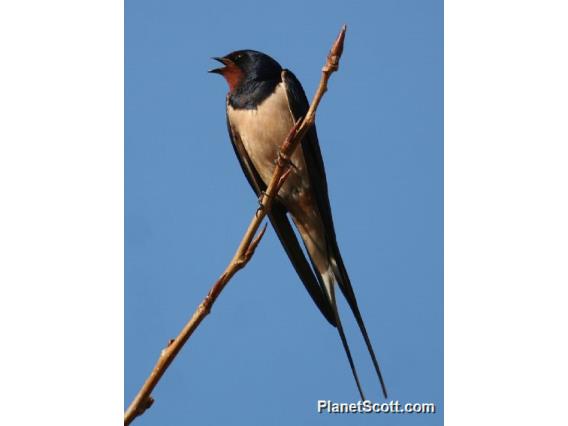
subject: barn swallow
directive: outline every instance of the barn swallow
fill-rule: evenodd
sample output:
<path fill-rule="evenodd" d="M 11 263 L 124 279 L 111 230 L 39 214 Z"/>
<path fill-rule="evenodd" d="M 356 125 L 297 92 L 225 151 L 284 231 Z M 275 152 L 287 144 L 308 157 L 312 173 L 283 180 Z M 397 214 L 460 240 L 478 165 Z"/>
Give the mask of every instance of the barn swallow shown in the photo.
<path fill-rule="evenodd" d="M 351 309 L 362 334 L 371 357 L 385 398 L 387 394 L 382 375 L 362 318 L 350 280 L 338 247 L 332 216 L 324 167 L 315 126 L 312 126 L 291 158 L 291 172 L 272 203 L 269 218 L 291 262 L 311 297 L 325 318 L 337 329 L 362 400 L 365 398 L 339 316 L 336 301 L 335 285 L 339 286 Z M 209 71 L 223 76 L 228 83 L 229 89 L 226 100 L 227 126 L 233 147 L 246 177 L 257 196 L 261 195 L 271 180 L 280 147 L 295 123 L 308 112 L 309 105 L 303 87 L 292 72 L 281 67 L 279 63 L 269 56 L 260 52 L 251 50 L 240 50 L 215 59 L 224 65 Z M 303 241 L 309 262 L 302 250 L 288 218 L 289 214 Z"/>

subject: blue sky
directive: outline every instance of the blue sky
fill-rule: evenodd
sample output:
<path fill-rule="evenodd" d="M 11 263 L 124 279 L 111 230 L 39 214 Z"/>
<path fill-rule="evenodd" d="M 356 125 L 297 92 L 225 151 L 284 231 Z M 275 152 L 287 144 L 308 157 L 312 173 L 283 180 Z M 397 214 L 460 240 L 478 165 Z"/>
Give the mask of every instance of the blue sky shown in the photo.
<path fill-rule="evenodd" d="M 338 239 L 371 338 L 380 361 L 391 398 L 403 402 L 435 402 L 437 415 L 317 415 L 316 400 L 357 401 L 358 394 L 336 331 L 327 324 L 302 286 L 270 227 L 251 263 L 232 280 L 207 318 L 153 392 L 157 403 L 135 423 L 140 425 L 217 424 L 339 424 L 440 425 L 443 397 L 443 16 L 442 1 L 283 2 L 247 1 L 234 2 L 126 1 L 125 52 L 125 404 L 129 403 L 153 366 L 161 348 L 176 335 L 231 258 L 258 203 L 237 163 L 226 131 L 224 105 L 227 84 L 218 76 L 205 72 L 216 64 L 209 58 L 247 47 L 268 53 L 296 74 L 311 99 L 327 52 L 343 22 L 348 25 L 344 56 L 318 111 L 317 126 L 328 177 L 330 196 Z M 379 385 L 356 325 L 343 302 L 340 310 L 367 397 L 381 402 Z"/>

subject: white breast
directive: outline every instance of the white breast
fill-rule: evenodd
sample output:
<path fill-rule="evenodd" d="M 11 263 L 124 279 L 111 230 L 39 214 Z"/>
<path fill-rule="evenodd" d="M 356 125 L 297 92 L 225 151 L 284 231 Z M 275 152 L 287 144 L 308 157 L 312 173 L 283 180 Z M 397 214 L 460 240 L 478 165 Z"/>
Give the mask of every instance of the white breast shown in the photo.
<path fill-rule="evenodd" d="M 255 109 L 233 109 L 229 104 L 228 109 L 228 115 L 232 128 L 239 136 L 254 166 L 263 180 L 266 184 L 270 181 L 279 149 L 294 123 L 289 107 L 284 85 L 280 83 L 276 88 L 275 92 Z M 306 167 L 299 148 L 291 159 L 297 168 L 296 173 L 296 179 L 290 176 L 289 180 L 301 180 L 301 173 Z M 295 183 L 291 181 L 289 186 Z"/>

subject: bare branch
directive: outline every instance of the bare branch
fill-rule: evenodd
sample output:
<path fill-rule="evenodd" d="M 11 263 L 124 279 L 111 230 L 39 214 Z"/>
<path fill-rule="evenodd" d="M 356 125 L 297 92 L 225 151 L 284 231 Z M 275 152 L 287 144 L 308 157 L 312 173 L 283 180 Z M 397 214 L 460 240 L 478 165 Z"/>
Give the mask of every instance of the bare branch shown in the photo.
<path fill-rule="evenodd" d="M 315 113 L 323 95 L 327 90 L 327 83 L 332 73 L 338 70 L 339 61 L 343 50 L 343 45 L 347 26 L 343 26 L 328 55 L 326 63 L 323 67 L 320 82 L 309 109 L 305 117 L 297 122 L 290 131 L 280 150 L 273 175 L 266 191 L 260 199 L 261 206 L 254 215 L 233 258 L 221 276 L 217 281 L 176 338 L 169 341 L 166 347 L 162 350 L 154 368 L 144 384 L 126 411 L 124 417 L 124 424 L 128 425 L 137 417 L 143 414 L 154 402 L 151 393 L 169 366 L 198 326 L 210 312 L 213 304 L 233 275 L 250 261 L 266 230 L 266 224 L 257 236 L 255 236 L 262 221 L 269 212 L 274 198 L 291 171 L 289 159 L 307 131 L 313 124 L 315 120 Z"/>

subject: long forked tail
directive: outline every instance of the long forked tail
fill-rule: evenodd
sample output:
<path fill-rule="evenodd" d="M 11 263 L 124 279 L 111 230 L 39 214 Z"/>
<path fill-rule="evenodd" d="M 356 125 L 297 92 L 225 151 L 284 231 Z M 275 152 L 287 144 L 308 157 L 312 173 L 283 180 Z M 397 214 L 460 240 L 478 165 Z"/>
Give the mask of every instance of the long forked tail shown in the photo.
<path fill-rule="evenodd" d="M 381 387 L 384 398 L 387 399 L 387 392 L 383 377 L 375 354 L 369 338 L 362 318 L 357 306 L 355 304 L 355 308 L 352 307 L 352 310 L 364 339 L 366 344 L 377 374 Z"/>
<path fill-rule="evenodd" d="M 335 259 L 332 259 L 331 263 L 334 268 L 334 275 L 339 286 L 350 307 L 365 341 L 368 350 L 370 355 L 379 380 L 384 398 L 387 399 L 387 392 L 383 377 L 373 348 L 368 335 L 363 319 L 359 310 L 353 289 L 351 285 L 350 280 L 338 249 L 337 248 Z M 346 347 L 346 342 L 337 313 L 337 308 L 335 307 L 335 313 L 339 332 L 345 347 Z M 353 365 L 352 368 L 357 382 L 357 378 Z M 335 305 L 335 295 L 332 300 L 334 307 Z M 349 359 L 350 355 L 348 349 L 346 349 Z"/>
<path fill-rule="evenodd" d="M 341 340 L 350 365 L 351 370 L 361 397 L 362 402 L 366 400 L 364 395 L 354 363 L 350 350 L 342 325 L 338 312 L 335 296 L 334 284 L 330 282 L 330 285 L 326 286 L 328 291 L 330 300 L 335 318 L 336 322 L 336 326 Z"/>

